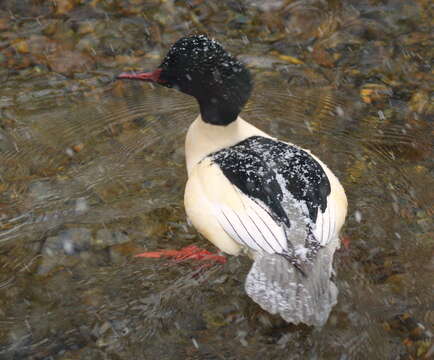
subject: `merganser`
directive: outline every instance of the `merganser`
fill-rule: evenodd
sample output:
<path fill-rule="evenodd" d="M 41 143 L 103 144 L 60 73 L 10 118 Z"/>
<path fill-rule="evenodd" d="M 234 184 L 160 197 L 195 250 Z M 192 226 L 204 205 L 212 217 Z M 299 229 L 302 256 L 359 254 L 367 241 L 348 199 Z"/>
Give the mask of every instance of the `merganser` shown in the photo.
<path fill-rule="evenodd" d="M 266 311 L 279 315 L 289 323 L 321 326 L 327 321 L 330 311 L 337 301 L 337 289 L 331 278 L 333 255 L 340 243 L 338 235 L 346 217 L 347 201 L 343 187 L 328 167 L 309 151 L 287 142 L 280 141 L 243 120 L 239 114 L 249 98 L 253 84 L 250 72 L 242 63 L 225 51 L 219 43 L 203 35 L 194 35 L 181 38 L 172 46 L 160 66 L 154 72 L 140 73 L 122 73 L 118 78 L 148 81 L 181 91 L 196 98 L 200 108 L 200 114 L 190 126 L 186 138 L 185 150 L 188 179 L 185 190 L 184 203 L 188 218 L 197 230 L 223 252 L 231 255 L 248 254 L 253 260 L 253 265 L 247 276 L 245 287 L 247 294 Z"/>

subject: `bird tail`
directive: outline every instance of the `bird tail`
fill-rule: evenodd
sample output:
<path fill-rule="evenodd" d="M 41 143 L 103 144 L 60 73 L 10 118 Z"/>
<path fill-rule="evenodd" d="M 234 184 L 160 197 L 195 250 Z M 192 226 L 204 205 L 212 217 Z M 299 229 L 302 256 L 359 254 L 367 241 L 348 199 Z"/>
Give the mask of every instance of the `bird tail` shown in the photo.
<path fill-rule="evenodd" d="M 246 279 L 245 288 L 248 295 L 265 310 L 273 314 L 278 314 L 286 321 L 294 324 L 303 323 L 308 325 L 319 326 L 324 325 L 328 318 L 332 308 L 336 304 L 338 291 L 335 285 L 331 280 L 332 262 L 333 253 L 327 248 L 322 248 L 318 252 L 307 272 L 302 272 L 281 255 L 275 254 L 261 254 L 256 258 Z"/>

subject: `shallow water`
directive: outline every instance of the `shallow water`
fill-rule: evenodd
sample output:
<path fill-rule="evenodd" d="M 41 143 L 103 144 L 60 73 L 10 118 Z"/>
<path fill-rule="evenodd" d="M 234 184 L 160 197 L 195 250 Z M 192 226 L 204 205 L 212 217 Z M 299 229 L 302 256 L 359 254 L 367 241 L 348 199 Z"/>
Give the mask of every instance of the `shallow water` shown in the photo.
<path fill-rule="evenodd" d="M 259 1 L 186 2 L 94 1 L 88 4 L 64 0 L 53 8 L 52 2 L 6 1 L 0 15 L 1 85 L 0 94 L 0 359 L 421 359 L 433 356 L 433 229 L 432 74 L 432 40 L 430 32 L 430 3 L 425 1 L 305 1 Z M 132 256 L 140 251 L 182 247 L 193 244 L 215 250 L 186 223 L 182 200 L 186 177 L 183 149 L 185 131 L 198 112 L 193 100 L 173 90 L 112 80 L 119 71 L 155 67 L 172 41 L 191 31 L 208 32 L 247 63 L 255 75 L 255 93 L 241 116 L 273 135 L 312 150 L 336 173 L 345 187 L 349 201 L 349 214 L 343 233 L 346 245 L 335 255 L 339 301 L 323 329 L 289 325 L 257 308 L 244 293 L 243 282 L 249 268 L 248 258 L 230 258 L 227 264 L 203 268 L 192 262 L 170 263 L 165 260 L 136 259 Z"/>

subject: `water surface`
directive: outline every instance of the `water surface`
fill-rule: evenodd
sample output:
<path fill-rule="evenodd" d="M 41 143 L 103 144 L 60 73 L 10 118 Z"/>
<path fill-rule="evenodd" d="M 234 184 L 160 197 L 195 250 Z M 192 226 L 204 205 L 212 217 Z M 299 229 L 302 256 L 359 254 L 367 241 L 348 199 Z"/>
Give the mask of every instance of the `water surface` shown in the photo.
<path fill-rule="evenodd" d="M 5 1 L 0 14 L 0 78 L 0 288 L 0 359 L 420 359 L 432 357 L 433 230 L 432 73 L 432 40 L 428 1 L 224 1 L 220 2 L 190 1 L 112 1 L 64 2 Z M 192 244 L 215 250 L 186 223 L 182 200 L 186 177 L 183 145 L 186 129 L 198 113 L 195 101 L 175 91 L 143 84 L 114 81 L 115 75 L 124 70 L 155 68 L 173 40 L 192 32 L 204 32 L 216 38 L 248 64 L 255 77 L 255 93 L 241 116 L 274 136 L 310 149 L 334 171 L 345 187 L 349 201 L 349 214 L 343 233 L 346 245 L 335 255 L 339 301 L 323 329 L 289 325 L 263 311 L 246 297 L 242 286 L 250 265 L 247 258 L 230 258 L 226 265 L 203 268 L 194 263 L 136 259 L 133 255 L 144 250 L 179 248 Z"/>

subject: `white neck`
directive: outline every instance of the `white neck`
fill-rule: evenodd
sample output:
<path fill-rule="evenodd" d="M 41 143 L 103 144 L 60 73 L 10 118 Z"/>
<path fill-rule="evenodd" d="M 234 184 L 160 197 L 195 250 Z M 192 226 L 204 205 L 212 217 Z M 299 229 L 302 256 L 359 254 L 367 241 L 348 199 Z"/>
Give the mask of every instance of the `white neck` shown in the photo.
<path fill-rule="evenodd" d="M 270 136 L 239 117 L 233 122 L 225 126 L 205 123 L 199 115 L 194 122 L 190 126 L 186 138 L 185 148 L 187 169 L 189 175 L 192 168 L 206 156 L 221 149 L 232 146 L 249 137 L 257 135 L 271 138 Z"/>

